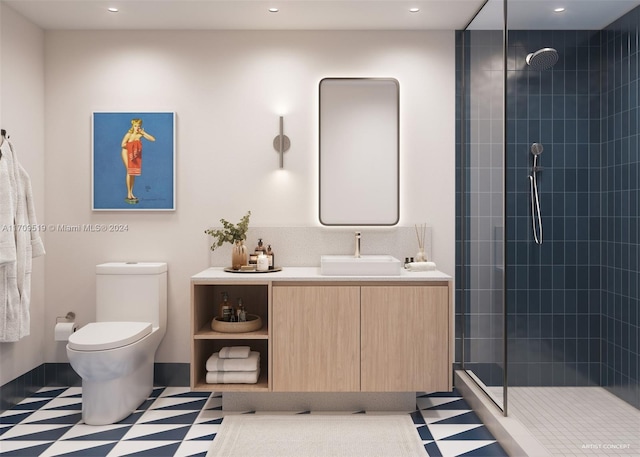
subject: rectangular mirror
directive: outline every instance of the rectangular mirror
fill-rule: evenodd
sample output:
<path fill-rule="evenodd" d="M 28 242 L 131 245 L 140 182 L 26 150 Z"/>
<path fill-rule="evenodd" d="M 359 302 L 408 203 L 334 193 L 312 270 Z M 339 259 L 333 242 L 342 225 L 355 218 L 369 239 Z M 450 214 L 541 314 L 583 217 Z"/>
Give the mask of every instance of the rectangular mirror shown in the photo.
<path fill-rule="evenodd" d="M 375 225 L 386 226 L 398 224 L 399 219 L 399 82 L 391 78 L 325 78 L 319 83 L 319 218 L 322 225 Z"/>

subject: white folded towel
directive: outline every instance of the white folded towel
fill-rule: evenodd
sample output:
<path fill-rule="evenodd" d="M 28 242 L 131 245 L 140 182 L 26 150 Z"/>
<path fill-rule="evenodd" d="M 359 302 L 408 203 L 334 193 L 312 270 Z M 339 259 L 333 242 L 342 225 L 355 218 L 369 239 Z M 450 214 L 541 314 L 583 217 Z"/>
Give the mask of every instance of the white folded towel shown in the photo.
<path fill-rule="evenodd" d="M 219 384 L 234 383 L 255 384 L 258 380 L 260 371 L 259 369 L 254 371 L 228 371 L 220 372 L 222 371 L 207 372 L 206 377 L 206 383 Z"/>
<path fill-rule="evenodd" d="M 259 367 L 260 357 L 260 353 L 256 351 L 251 351 L 249 357 L 240 359 L 241 358 L 220 358 L 218 353 L 212 354 L 206 362 L 206 370 L 210 372 L 217 371 L 256 371 Z"/>
<path fill-rule="evenodd" d="M 407 268 L 411 271 L 432 271 L 436 270 L 436 264 L 433 262 L 412 262 L 408 264 L 407 263 Z"/>
<path fill-rule="evenodd" d="M 219 357 L 224 359 L 231 358 L 245 358 L 249 357 L 250 351 L 250 346 L 232 346 L 230 347 L 223 347 L 219 352 Z"/>

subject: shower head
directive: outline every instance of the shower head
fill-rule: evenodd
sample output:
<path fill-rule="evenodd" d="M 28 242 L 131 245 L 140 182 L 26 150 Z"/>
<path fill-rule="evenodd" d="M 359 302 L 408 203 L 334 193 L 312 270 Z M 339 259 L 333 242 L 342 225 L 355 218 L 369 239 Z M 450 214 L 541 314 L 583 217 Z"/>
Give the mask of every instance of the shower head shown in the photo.
<path fill-rule="evenodd" d="M 544 148 L 542 144 L 538 143 L 533 143 L 530 149 L 532 154 L 537 157 L 538 156 L 543 152 Z"/>
<path fill-rule="evenodd" d="M 552 67 L 557 63 L 559 56 L 557 51 L 553 48 L 543 48 L 535 52 L 528 54 L 526 58 L 526 62 L 531 68 L 535 70 L 540 71 L 548 69 Z"/>

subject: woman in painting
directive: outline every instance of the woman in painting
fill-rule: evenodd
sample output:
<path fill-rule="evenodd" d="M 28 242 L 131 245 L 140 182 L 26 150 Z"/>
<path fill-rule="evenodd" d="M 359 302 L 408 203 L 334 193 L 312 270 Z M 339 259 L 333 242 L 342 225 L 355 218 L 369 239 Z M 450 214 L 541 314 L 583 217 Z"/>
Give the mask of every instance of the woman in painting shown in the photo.
<path fill-rule="evenodd" d="M 136 176 L 141 175 L 142 147 L 142 137 L 149 141 L 155 141 L 155 137 L 145 132 L 142 126 L 142 119 L 131 119 L 131 127 L 124 136 L 121 143 L 122 149 L 121 153 L 123 162 L 126 169 L 126 175 L 127 197 L 125 200 L 127 203 L 134 204 L 138 203 L 138 199 L 133 194 L 133 189 Z"/>

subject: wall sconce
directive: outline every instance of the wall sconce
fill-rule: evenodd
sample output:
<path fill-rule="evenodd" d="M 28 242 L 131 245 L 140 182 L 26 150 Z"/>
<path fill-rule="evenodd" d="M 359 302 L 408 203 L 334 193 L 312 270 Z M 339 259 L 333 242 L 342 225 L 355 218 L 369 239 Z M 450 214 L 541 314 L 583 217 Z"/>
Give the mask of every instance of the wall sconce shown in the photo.
<path fill-rule="evenodd" d="M 284 168 L 283 163 L 283 158 L 284 154 L 290 147 L 290 140 L 283 132 L 283 116 L 279 116 L 279 134 L 274 138 L 273 143 L 274 148 L 279 154 L 279 168 L 282 169 Z"/>

